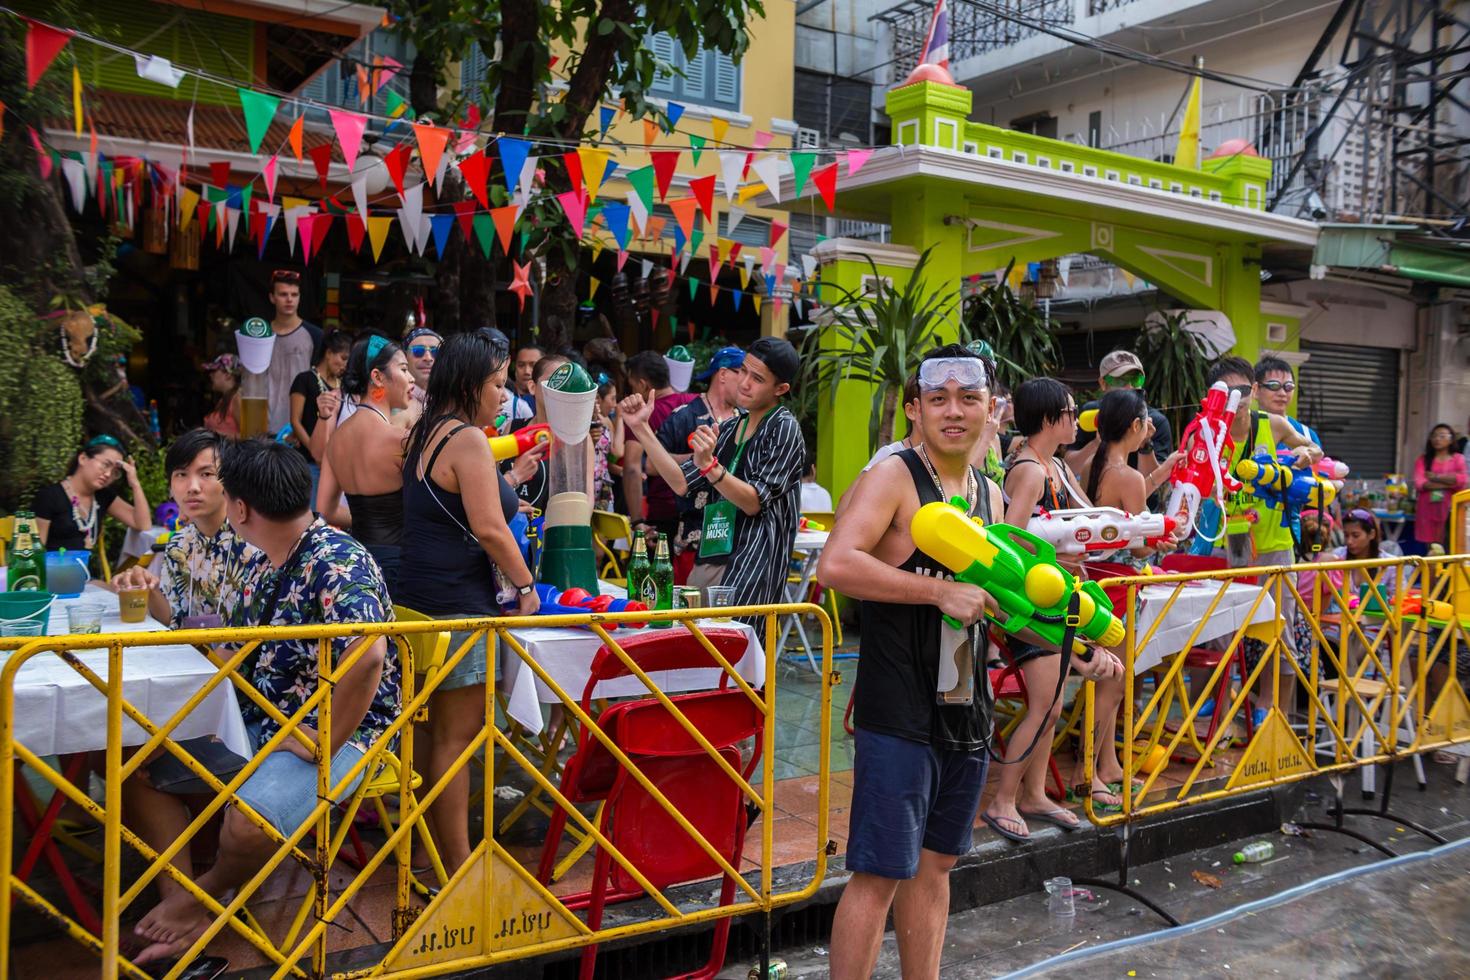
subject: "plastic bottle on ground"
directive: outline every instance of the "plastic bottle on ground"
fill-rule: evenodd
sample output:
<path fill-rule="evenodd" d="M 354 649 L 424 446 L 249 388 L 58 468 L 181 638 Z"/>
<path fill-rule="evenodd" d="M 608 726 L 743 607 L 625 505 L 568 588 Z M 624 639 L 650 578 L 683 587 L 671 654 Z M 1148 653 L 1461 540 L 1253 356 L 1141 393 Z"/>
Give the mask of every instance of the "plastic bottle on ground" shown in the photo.
<path fill-rule="evenodd" d="M 1236 852 L 1233 859 L 1235 864 L 1250 863 L 1258 863 L 1268 860 L 1274 856 L 1274 845 L 1268 841 L 1257 841 L 1247 845 L 1240 851 Z"/>

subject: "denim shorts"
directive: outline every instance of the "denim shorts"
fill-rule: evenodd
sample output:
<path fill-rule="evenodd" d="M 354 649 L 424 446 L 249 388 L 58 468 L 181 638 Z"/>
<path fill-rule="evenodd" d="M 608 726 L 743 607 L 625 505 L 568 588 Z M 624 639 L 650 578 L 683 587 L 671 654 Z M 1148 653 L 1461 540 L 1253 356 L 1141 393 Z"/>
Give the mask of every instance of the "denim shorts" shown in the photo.
<path fill-rule="evenodd" d="M 448 690 L 486 683 L 490 675 L 488 667 L 488 641 L 491 631 L 485 631 L 459 661 L 445 676 L 437 690 Z M 450 640 L 445 656 L 447 660 L 473 635 L 473 631 L 452 631 L 450 635 Z M 433 618 L 448 620 L 482 618 L 485 614 L 477 611 L 434 616 Z M 502 675 L 498 662 L 495 674 L 497 679 Z M 505 651 L 501 650 L 499 655 L 503 658 Z"/>
<path fill-rule="evenodd" d="M 282 747 L 268 755 L 259 767 L 237 791 L 236 795 L 285 836 L 289 837 L 308 819 L 319 801 L 317 790 L 317 767 Z M 334 785 L 346 775 L 364 754 L 360 748 L 350 744 L 339 747 L 332 760 L 330 780 Z M 364 770 L 333 799 L 339 802 L 351 795 L 367 774 L 367 766 Z M 249 728 L 253 744 L 258 748 L 266 742 L 258 726 L 252 724 Z"/>
<path fill-rule="evenodd" d="M 984 749 L 969 751 L 949 750 L 857 727 L 855 737 L 854 779 L 846 857 L 846 869 L 892 879 L 909 879 L 917 874 L 921 849 L 954 857 L 971 850 L 973 829 L 989 762 Z"/>

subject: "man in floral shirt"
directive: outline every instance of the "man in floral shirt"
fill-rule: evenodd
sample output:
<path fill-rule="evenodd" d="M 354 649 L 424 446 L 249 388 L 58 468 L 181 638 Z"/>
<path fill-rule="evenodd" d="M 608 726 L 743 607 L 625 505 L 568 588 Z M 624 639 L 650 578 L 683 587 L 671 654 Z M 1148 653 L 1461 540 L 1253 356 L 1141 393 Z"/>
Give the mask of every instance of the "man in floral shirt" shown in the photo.
<path fill-rule="evenodd" d="M 238 581 L 226 580 L 220 599 L 230 627 L 379 622 L 392 619 L 391 605 L 378 565 L 355 540 L 314 517 L 310 510 L 311 475 L 301 454 L 283 444 L 251 440 L 228 449 L 220 469 L 231 522 L 241 537 L 268 557 Z M 334 748 L 330 779 L 335 787 L 398 715 L 401 704 L 396 648 L 383 639 L 345 637 L 332 641 L 332 663 L 339 664 L 366 645 L 361 657 L 333 683 L 330 744 Z M 318 803 L 315 751 L 288 735 L 237 792 L 237 796 L 287 838 L 308 820 Z M 289 718 L 318 688 L 316 641 L 264 642 L 242 668 L 259 693 Z M 275 838 L 259 830 L 234 807 L 226 811 L 216 864 L 197 879 L 201 889 L 221 898 L 253 875 L 278 846 Z M 137 924 L 136 933 L 152 943 L 133 960 L 140 964 L 179 955 L 203 932 L 213 918 L 184 892 L 174 889 Z M 278 732 L 280 726 L 252 701 L 242 698 L 242 710 L 258 751 Z M 314 712 L 297 729 L 320 747 Z M 346 797 L 357 781 L 338 790 L 337 799 Z"/>

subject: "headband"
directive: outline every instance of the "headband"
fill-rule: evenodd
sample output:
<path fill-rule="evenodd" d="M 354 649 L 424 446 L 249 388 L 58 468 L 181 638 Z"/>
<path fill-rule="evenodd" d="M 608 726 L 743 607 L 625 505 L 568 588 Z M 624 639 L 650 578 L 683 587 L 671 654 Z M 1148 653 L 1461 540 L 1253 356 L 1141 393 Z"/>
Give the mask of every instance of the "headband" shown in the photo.
<path fill-rule="evenodd" d="M 421 326 L 413 329 L 406 334 L 403 341 L 404 345 L 410 344 L 416 339 L 423 336 L 429 336 L 442 341 L 442 336 L 432 329 L 425 326 Z"/>
<path fill-rule="evenodd" d="M 390 342 L 386 337 L 375 334 L 366 341 L 364 371 L 370 374 L 373 362 Z"/>

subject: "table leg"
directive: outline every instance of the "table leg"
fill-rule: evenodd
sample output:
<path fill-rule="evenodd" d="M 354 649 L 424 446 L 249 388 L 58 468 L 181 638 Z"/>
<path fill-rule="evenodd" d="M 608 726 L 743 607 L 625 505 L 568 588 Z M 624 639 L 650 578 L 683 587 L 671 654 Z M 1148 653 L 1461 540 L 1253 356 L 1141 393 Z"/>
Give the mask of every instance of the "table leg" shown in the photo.
<path fill-rule="evenodd" d="M 26 882 L 40 857 L 44 855 L 72 907 L 79 924 L 95 935 L 100 935 L 102 929 L 99 915 L 82 893 L 80 885 L 66 864 L 51 834 L 65 800 L 65 795 L 57 789 L 43 812 L 38 812 L 37 802 L 22 772 L 22 766 L 18 761 L 15 765 L 14 780 L 16 805 L 32 836 L 28 846 L 14 872 L 17 881 Z M 77 753 L 68 758 L 62 776 L 74 784 L 87 772 L 88 753 Z"/>
<path fill-rule="evenodd" d="M 820 669 L 815 661 L 810 643 L 799 615 L 792 612 L 786 617 L 777 647 L 778 657 L 784 651 L 787 639 L 794 627 L 800 638 L 802 651 L 806 658 L 813 673 L 820 673 Z M 798 583 L 786 583 L 786 598 L 788 602 L 803 602 L 810 589 L 816 566 L 816 558 L 809 555 L 804 561 Z"/>

